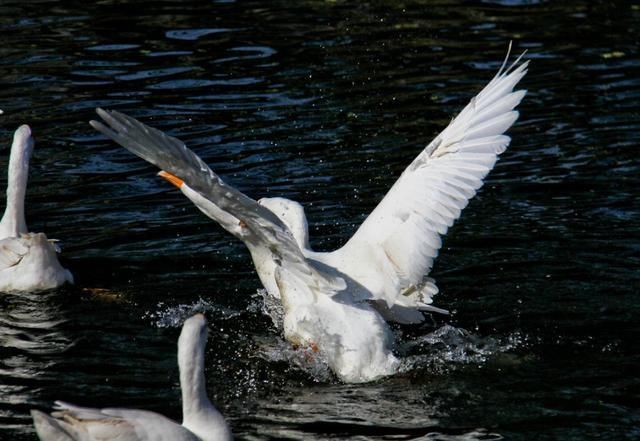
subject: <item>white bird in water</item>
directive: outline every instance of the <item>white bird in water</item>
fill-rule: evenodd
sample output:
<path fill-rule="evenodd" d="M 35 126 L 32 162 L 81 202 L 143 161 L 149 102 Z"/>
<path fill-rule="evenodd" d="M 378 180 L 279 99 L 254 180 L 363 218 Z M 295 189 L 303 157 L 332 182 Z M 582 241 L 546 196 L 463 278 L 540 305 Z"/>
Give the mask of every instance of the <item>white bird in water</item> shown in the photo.
<path fill-rule="evenodd" d="M 300 203 L 281 198 L 264 198 L 256 201 L 223 182 L 206 164 L 181 141 L 119 112 L 96 109 L 105 123 L 90 121 L 93 127 L 132 152 L 162 169 L 160 175 L 174 184 L 204 213 L 246 244 L 250 252 L 258 274 L 269 295 L 281 299 L 284 309 L 284 337 L 291 342 L 320 352 L 340 379 L 346 382 L 370 381 L 396 371 L 399 362 L 392 352 L 393 337 L 387 322 L 418 323 L 424 320 L 422 311 L 446 312 L 430 305 L 438 290 L 433 280 L 426 277 L 441 246 L 441 239 L 479 188 L 510 140 L 504 133 L 519 117 L 515 109 L 527 91 L 513 89 L 526 73 L 528 62 L 519 64 L 520 57 L 506 70 L 506 59 L 496 75 L 462 111 L 410 164 L 379 204 L 344 246 L 332 252 L 314 252 L 309 245 L 307 221 Z"/>
<path fill-rule="evenodd" d="M 206 392 L 204 369 L 204 360 L 207 335 L 207 324 L 203 314 L 196 314 L 185 321 L 178 341 L 178 362 L 180 373 L 180 383 L 182 394 L 183 421 L 181 425 L 155 412 L 120 408 L 107 408 L 101 409 L 81 407 L 58 401 L 51 416 L 36 410 L 31 411 L 37 433 L 41 441 L 226 441 L 232 439 L 231 431 L 224 418 L 208 399 Z"/>
<path fill-rule="evenodd" d="M 55 288 L 62 285 L 66 282 L 73 283 L 73 278 L 71 273 L 60 265 L 56 254 L 58 250 L 54 243 L 48 239 L 44 233 L 28 233 L 25 217 L 25 199 L 29 168 L 29 161 L 34 145 L 29 126 L 23 124 L 15 132 L 9 160 L 7 191 L 7 202 L 4 214 L 0 222 L 0 292 L 29 292 Z"/>

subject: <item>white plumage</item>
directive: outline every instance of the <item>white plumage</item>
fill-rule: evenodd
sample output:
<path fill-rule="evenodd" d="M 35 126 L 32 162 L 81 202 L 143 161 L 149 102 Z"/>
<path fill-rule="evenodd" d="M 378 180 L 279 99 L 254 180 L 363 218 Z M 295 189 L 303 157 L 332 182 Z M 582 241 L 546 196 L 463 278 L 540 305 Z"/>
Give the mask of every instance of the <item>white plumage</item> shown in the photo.
<path fill-rule="evenodd" d="M 231 431 L 222 416 L 207 398 L 204 374 L 204 352 L 207 336 L 206 320 L 202 314 L 197 314 L 185 321 L 178 343 L 178 358 L 183 410 L 183 421 L 181 425 L 159 414 L 150 411 L 116 408 L 93 409 L 57 401 L 54 411 L 51 416 L 36 410 L 31 410 L 37 433 L 41 441 L 227 441 L 232 439 Z"/>
<path fill-rule="evenodd" d="M 314 252 L 309 247 L 307 223 L 301 204 L 282 198 L 266 198 L 256 201 L 224 183 L 204 162 L 180 141 L 119 112 L 97 111 L 108 126 L 96 121 L 90 122 L 96 129 L 144 159 L 164 170 L 159 174 L 174 183 L 203 212 L 245 243 L 250 251 L 259 277 L 270 295 L 282 299 L 284 310 L 284 335 L 294 343 L 319 348 L 338 377 L 347 382 L 368 381 L 393 372 L 398 362 L 391 352 L 392 337 L 385 319 L 406 323 L 417 323 L 424 319 L 422 311 L 447 312 L 430 305 L 438 290 L 434 281 L 427 276 L 441 247 L 441 239 L 479 188 L 510 140 L 504 133 L 519 117 L 515 109 L 526 92 L 512 90 L 526 73 L 527 62 L 518 65 L 519 59 L 506 69 L 506 61 L 492 80 L 432 142 L 410 164 L 383 199 L 344 246 L 333 252 Z"/>
<path fill-rule="evenodd" d="M 23 125 L 15 131 L 10 157 L 8 171 L 7 202 L 4 214 L 0 223 L 0 292 L 29 292 L 55 288 L 67 282 L 73 283 L 73 278 L 70 272 L 61 266 L 57 258 L 57 247 L 42 233 L 28 233 L 25 217 L 25 199 L 30 158 L 34 144 L 29 126 Z"/>

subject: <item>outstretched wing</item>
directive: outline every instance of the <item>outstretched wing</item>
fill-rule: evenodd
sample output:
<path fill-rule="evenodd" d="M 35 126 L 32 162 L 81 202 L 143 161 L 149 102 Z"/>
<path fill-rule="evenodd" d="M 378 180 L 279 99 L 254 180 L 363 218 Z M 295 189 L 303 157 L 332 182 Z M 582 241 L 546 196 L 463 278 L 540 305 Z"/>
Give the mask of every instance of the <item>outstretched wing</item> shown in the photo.
<path fill-rule="evenodd" d="M 177 176 L 183 180 L 193 189 L 197 191 L 222 208 L 240 205 L 244 208 L 254 211 L 275 224 L 282 224 L 279 218 L 252 199 L 236 189 L 226 184 L 209 167 L 205 162 L 186 146 L 184 142 L 161 131 L 148 126 L 129 116 L 116 111 L 106 111 L 99 108 L 95 110 L 106 124 L 93 120 L 89 122 L 94 128 L 141 158 Z"/>
<path fill-rule="evenodd" d="M 178 177 L 210 203 L 213 209 L 230 215 L 241 221 L 248 237 L 245 238 L 271 251 L 276 262 L 297 266 L 299 270 L 324 280 L 328 285 L 337 288 L 344 285 L 344 281 L 326 275 L 311 265 L 304 256 L 288 227 L 272 212 L 241 192 L 225 183 L 192 151 L 180 140 L 148 126 L 120 112 L 97 109 L 98 114 L 107 125 L 94 121 L 89 122 L 94 128 L 143 159 Z"/>
<path fill-rule="evenodd" d="M 425 280 L 441 247 L 441 239 L 483 183 L 483 179 L 493 167 L 499 155 L 504 152 L 511 139 L 503 133 L 518 119 L 518 112 L 514 110 L 525 95 L 525 90 L 512 91 L 526 73 L 528 62 L 518 64 L 521 57 L 505 70 L 506 60 L 496 75 L 484 88 L 416 158 L 406 169 L 387 194 L 340 251 L 346 256 L 359 254 L 368 247 L 381 247 L 388 262 L 383 263 L 390 279 L 397 280 L 396 288 L 379 294 L 379 298 L 389 305 L 425 307 L 437 291 L 433 281 Z M 370 267 L 365 271 L 378 272 L 379 268 Z"/>

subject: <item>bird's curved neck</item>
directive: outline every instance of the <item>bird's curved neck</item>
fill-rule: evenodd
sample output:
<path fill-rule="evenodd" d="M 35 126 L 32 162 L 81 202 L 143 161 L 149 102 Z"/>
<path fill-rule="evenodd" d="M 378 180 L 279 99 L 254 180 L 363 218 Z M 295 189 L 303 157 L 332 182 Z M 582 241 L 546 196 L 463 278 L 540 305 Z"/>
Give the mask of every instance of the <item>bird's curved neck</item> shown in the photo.
<path fill-rule="evenodd" d="M 204 369 L 204 347 L 182 348 L 179 349 L 179 355 L 184 355 L 179 358 L 180 382 L 182 393 L 183 415 L 185 420 L 211 405 L 206 394 L 206 389 Z M 193 346 L 198 345 L 194 341 Z"/>
<path fill-rule="evenodd" d="M 14 141 L 12 148 L 9 162 L 6 206 L 4 214 L 0 223 L 0 238 L 9 237 L 16 237 L 28 232 L 26 224 L 25 213 L 25 201 L 27 182 L 28 178 L 29 158 L 31 151 L 29 142 L 20 142 Z"/>
<path fill-rule="evenodd" d="M 178 353 L 178 359 L 180 374 L 180 382 L 182 395 L 183 425 L 185 427 L 205 441 L 207 441 L 215 431 L 210 428 L 219 426 L 221 422 L 226 425 L 222 416 L 215 408 L 207 397 L 204 367 L 204 344 L 188 341 L 185 347 L 180 347 Z"/>

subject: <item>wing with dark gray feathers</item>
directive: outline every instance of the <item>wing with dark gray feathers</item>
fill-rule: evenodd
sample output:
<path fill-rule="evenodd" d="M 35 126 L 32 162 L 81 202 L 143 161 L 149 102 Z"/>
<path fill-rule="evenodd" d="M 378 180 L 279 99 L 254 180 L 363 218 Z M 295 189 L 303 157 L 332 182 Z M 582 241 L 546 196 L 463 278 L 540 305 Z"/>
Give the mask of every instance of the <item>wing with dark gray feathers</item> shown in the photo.
<path fill-rule="evenodd" d="M 318 277 L 332 287 L 340 287 L 345 282 L 334 280 L 309 264 L 287 226 L 272 212 L 238 190 L 228 185 L 200 158 L 181 141 L 120 112 L 97 109 L 98 114 L 104 122 L 93 121 L 89 122 L 94 128 L 143 159 L 180 178 L 190 187 L 221 209 L 243 221 L 255 239 L 272 251 L 279 261 L 297 266 L 298 270 Z"/>

